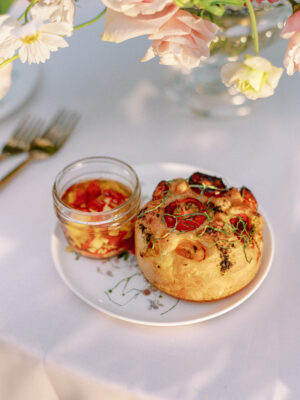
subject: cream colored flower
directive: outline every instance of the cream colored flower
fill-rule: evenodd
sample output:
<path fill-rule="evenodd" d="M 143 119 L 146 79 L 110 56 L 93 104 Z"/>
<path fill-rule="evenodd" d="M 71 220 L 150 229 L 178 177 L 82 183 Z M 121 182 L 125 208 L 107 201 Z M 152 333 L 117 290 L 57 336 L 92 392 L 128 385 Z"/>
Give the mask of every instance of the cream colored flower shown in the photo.
<path fill-rule="evenodd" d="M 27 24 L 22 25 L 17 21 L 10 18 L 5 19 L 0 26 L 0 58 L 6 59 L 11 57 L 18 51 L 21 62 L 36 63 L 44 62 L 50 58 L 50 52 L 69 46 L 62 36 L 69 36 L 72 34 L 73 28 L 71 24 L 64 22 L 43 22 L 50 16 L 34 14 L 31 20 Z"/>
<path fill-rule="evenodd" d="M 248 98 L 252 100 L 268 97 L 274 94 L 274 90 L 277 86 L 284 69 L 275 67 L 266 59 L 258 56 L 245 56 L 244 62 L 235 62 L 226 64 L 222 67 L 221 74 L 223 83 L 228 87 L 233 85 L 235 89 L 243 93 Z"/>
<path fill-rule="evenodd" d="M 32 10 L 34 10 L 36 7 L 55 6 L 55 7 L 49 18 L 51 22 L 62 22 L 73 23 L 76 8 L 75 5 L 74 0 L 39 0 L 39 1 L 36 6 L 34 6 Z"/>
<path fill-rule="evenodd" d="M 10 63 L 9 64 L 3 67 L 0 67 L 0 99 L 1 99 L 5 96 L 7 92 L 10 87 L 11 83 L 11 73 L 13 65 L 14 64 Z M 3 58 L 2 61 L 0 58 L 0 63 L 3 62 Z"/>

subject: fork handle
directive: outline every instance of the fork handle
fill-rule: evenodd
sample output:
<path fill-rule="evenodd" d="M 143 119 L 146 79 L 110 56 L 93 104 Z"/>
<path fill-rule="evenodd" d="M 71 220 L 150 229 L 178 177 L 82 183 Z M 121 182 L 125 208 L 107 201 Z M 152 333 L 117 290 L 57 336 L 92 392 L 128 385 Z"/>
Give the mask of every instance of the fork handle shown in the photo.
<path fill-rule="evenodd" d="M 22 162 L 16 167 L 8 173 L 5 177 L 0 180 L 0 190 L 8 183 L 20 172 L 28 165 L 33 161 L 33 157 L 30 156 Z"/>
<path fill-rule="evenodd" d="M 8 157 L 8 154 L 6 153 L 1 153 L 0 156 L 0 162 Z"/>

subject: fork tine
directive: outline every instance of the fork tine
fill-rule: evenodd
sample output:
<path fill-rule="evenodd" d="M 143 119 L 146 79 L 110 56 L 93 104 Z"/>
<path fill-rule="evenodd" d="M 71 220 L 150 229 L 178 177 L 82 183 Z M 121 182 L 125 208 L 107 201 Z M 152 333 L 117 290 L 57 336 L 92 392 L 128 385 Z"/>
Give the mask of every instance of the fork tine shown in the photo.
<path fill-rule="evenodd" d="M 59 134 L 57 127 L 63 122 L 66 116 L 67 111 L 64 109 L 60 109 L 55 115 L 48 126 L 47 127 L 43 135 L 42 136 L 43 138 L 52 142 L 54 142 Z"/>
<path fill-rule="evenodd" d="M 34 137 L 38 137 L 41 133 L 42 131 L 43 121 L 37 118 L 32 118 L 28 123 L 26 127 L 26 129 L 23 135 L 24 136 L 19 137 L 18 141 L 22 141 L 24 143 L 28 143 L 28 145 L 30 144 Z"/>
<path fill-rule="evenodd" d="M 32 118 L 29 114 L 25 114 L 17 126 L 11 138 L 17 140 L 21 137 L 23 136 L 27 129 L 27 127 L 30 122 Z"/>
<path fill-rule="evenodd" d="M 30 147 L 31 142 L 33 138 L 39 136 L 41 132 L 42 124 L 41 120 L 26 114 L 18 125 L 13 134 L 7 141 L 2 149 L 2 153 L 4 152 L 11 155 L 19 153 L 24 151 L 28 151 Z"/>
<path fill-rule="evenodd" d="M 47 127 L 45 134 L 47 134 L 47 131 L 56 126 L 59 121 L 63 118 L 66 111 L 64 110 L 66 109 L 61 109 L 59 110 L 58 110 L 48 126 Z M 44 135 L 43 136 L 44 138 Z"/>
<path fill-rule="evenodd" d="M 78 123 L 80 119 L 80 117 L 78 114 L 74 113 L 72 113 L 69 117 L 69 119 L 66 125 L 61 127 L 62 131 L 61 134 L 58 138 L 57 143 L 56 141 L 56 146 L 61 147 L 66 141 L 75 128 Z"/>
<path fill-rule="evenodd" d="M 72 114 L 72 111 L 70 111 L 64 108 L 63 108 L 59 110 L 51 121 L 47 128 L 47 131 L 52 129 L 54 127 L 63 123 L 70 114 Z"/>
<path fill-rule="evenodd" d="M 49 140 L 52 144 L 59 148 L 65 141 L 75 127 L 79 119 L 79 115 L 74 112 L 69 111 L 65 109 L 61 109 L 56 115 L 53 120 L 47 128 L 45 132 L 42 137 L 47 140 Z"/>

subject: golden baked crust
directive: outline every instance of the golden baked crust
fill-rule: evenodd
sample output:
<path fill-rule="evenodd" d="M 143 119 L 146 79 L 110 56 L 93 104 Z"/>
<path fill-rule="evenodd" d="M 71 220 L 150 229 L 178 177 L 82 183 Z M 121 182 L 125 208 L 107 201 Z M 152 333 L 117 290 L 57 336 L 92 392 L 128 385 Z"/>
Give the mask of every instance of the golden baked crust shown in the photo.
<path fill-rule="evenodd" d="M 256 275 L 261 261 L 263 242 L 263 218 L 257 211 L 257 203 L 252 193 L 245 187 L 239 190 L 235 188 L 227 188 L 221 178 L 212 177 L 196 171 L 188 180 L 181 178 L 170 181 L 163 181 L 159 183 L 153 194 L 152 198 L 141 211 L 135 226 L 135 247 L 138 264 L 145 276 L 151 283 L 162 291 L 177 298 L 194 301 L 209 301 L 216 300 L 229 296 L 245 287 Z"/>

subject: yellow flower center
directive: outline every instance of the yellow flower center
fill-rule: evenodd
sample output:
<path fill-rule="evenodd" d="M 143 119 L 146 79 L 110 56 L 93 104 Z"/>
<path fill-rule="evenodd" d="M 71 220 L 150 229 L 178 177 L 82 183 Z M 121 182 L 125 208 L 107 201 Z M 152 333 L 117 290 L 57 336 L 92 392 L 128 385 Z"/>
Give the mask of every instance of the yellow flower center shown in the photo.
<path fill-rule="evenodd" d="M 238 89 L 242 92 L 244 92 L 250 89 L 252 89 L 252 87 L 250 83 L 248 82 L 250 81 L 244 81 L 240 79 L 238 79 L 237 84 Z"/>
<path fill-rule="evenodd" d="M 37 41 L 40 35 L 39 32 L 37 32 L 33 35 L 29 35 L 24 37 L 25 38 L 20 38 L 21 41 L 26 44 L 30 44 L 29 45 Z"/>
<path fill-rule="evenodd" d="M 256 71 L 254 70 L 252 71 L 251 72 L 251 76 L 249 80 L 245 80 L 239 79 L 237 81 L 237 87 L 243 94 L 247 91 L 251 90 L 257 93 L 259 93 L 262 89 L 265 83 L 267 78 L 267 74 L 260 71 Z"/>

